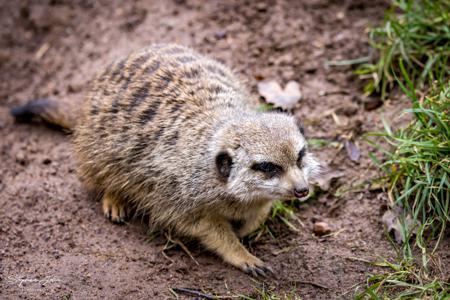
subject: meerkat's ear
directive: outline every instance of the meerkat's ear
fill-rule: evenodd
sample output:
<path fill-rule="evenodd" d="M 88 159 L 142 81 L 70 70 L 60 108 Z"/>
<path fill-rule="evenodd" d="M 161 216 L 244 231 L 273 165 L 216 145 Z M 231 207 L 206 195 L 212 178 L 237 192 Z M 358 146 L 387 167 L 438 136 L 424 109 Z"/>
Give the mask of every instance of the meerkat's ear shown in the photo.
<path fill-rule="evenodd" d="M 216 155 L 215 162 L 219 177 L 222 181 L 227 181 L 230 175 L 232 166 L 233 163 L 232 158 L 229 153 L 225 151 L 221 151 Z"/>

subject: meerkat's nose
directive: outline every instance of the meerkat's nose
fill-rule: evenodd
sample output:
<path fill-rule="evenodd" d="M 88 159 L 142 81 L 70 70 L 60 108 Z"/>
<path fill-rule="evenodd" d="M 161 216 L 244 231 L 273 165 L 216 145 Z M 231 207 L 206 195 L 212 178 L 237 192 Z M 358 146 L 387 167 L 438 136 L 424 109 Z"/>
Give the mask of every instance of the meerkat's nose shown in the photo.
<path fill-rule="evenodd" d="M 309 192 L 309 190 L 306 186 L 305 188 L 294 188 L 294 193 L 295 197 L 299 198 L 303 198 L 307 196 Z"/>

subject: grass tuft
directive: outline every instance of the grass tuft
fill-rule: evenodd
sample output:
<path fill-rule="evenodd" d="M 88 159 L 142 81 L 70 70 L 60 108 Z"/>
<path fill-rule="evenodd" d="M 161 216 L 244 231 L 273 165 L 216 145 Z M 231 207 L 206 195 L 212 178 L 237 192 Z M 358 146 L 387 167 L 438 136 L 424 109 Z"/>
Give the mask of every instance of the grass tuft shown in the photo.
<path fill-rule="evenodd" d="M 440 268 L 434 262 L 433 256 L 450 220 L 450 82 L 440 90 L 437 86 L 431 88 L 428 95 L 419 100 L 415 98 L 415 90 L 413 86 L 406 87 L 399 84 L 412 101 L 414 107 L 405 111 L 414 115 L 413 121 L 405 128 L 397 130 L 391 129 L 387 122 L 384 122 L 385 131 L 371 136 L 382 137 L 390 146 L 389 150 L 373 141 L 371 143 L 385 154 L 386 160 L 382 163 L 377 160 L 373 160 L 383 171 L 386 175 L 385 179 L 389 187 L 388 192 L 391 207 L 401 207 L 404 213 L 399 219 L 405 240 L 396 263 L 385 262 L 377 265 L 386 267 L 390 269 L 386 273 L 369 276 L 364 291 L 357 294 L 356 299 L 445 299 L 450 296 L 450 285 L 443 277 L 442 272 L 435 272 Z M 413 258 L 415 253 L 420 253 L 421 260 Z M 437 238 L 437 242 L 431 248 L 431 240 Z M 415 226 L 408 224 L 408 218 Z"/>
<path fill-rule="evenodd" d="M 376 54 L 376 62 L 362 65 L 358 70 L 358 74 L 372 79 L 366 86 L 366 93 L 379 92 L 384 99 L 395 84 L 411 101 L 411 108 L 404 112 L 412 115 L 412 121 L 406 127 L 393 130 L 387 122 L 383 120 L 384 132 L 371 134 L 378 139 L 368 141 L 385 155 L 385 161 L 380 161 L 372 154 L 372 160 L 384 172 L 391 208 L 400 207 L 403 214 L 399 219 L 405 242 L 400 248 L 391 240 L 398 254 L 395 264 L 385 260 L 374 265 L 385 267 L 385 273 L 368 275 L 367 281 L 356 295 L 356 299 L 450 299 L 450 286 L 435 255 L 450 219 L 450 20 L 450 2 L 446 0 L 396 0 L 387 12 L 383 26 L 370 30 L 370 40 Z M 385 140 L 382 145 L 379 138 Z"/>
<path fill-rule="evenodd" d="M 423 274 L 424 270 L 416 265 L 412 259 L 406 259 L 396 263 L 392 263 L 385 260 L 374 264 L 375 266 L 387 267 L 387 272 L 380 274 L 375 274 L 368 277 L 365 289 L 355 295 L 355 300 L 368 299 L 448 299 L 450 296 L 450 284 L 440 280 L 439 278 L 424 278 Z"/>
<path fill-rule="evenodd" d="M 393 200 L 392 205 L 398 205 L 404 208 L 406 212 L 411 213 L 413 220 L 420 220 L 424 225 L 423 230 L 432 229 L 432 233 L 442 233 L 446 225 L 450 220 L 450 82 L 441 90 L 434 88 L 430 91 L 430 94 L 420 101 L 414 102 L 412 109 L 407 109 L 406 113 L 414 114 L 415 118 L 406 128 L 393 131 L 385 121 L 385 132 L 371 135 L 384 138 L 387 143 L 393 147 L 391 151 L 382 149 L 388 159 L 383 163 L 378 163 L 379 167 L 383 170 L 390 187 L 389 194 Z M 377 147 L 381 149 L 379 144 L 371 143 Z"/>
<path fill-rule="evenodd" d="M 449 59 L 450 49 L 450 2 L 446 0 L 394 0 L 390 9 L 386 12 L 384 22 L 381 26 L 371 29 L 369 36 L 371 45 L 373 49 L 372 62 L 363 64 L 357 69 L 357 73 L 364 79 L 369 80 L 364 89 L 366 94 L 379 93 L 384 100 L 389 92 L 397 82 L 394 74 L 401 71 L 400 59 L 404 61 L 404 71 L 410 75 L 410 79 L 419 89 L 436 81 L 442 83 L 447 82 L 450 77 Z M 399 82 L 405 84 L 404 79 Z"/>
<path fill-rule="evenodd" d="M 248 296 L 240 294 L 239 297 L 244 300 L 298 300 L 303 299 L 295 292 L 297 291 L 292 291 L 288 294 L 284 293 L 283 295 L 275 293 L 265 285 L 263 284 L 264 285 L 260 288 L 255 288 L 255 292 L 257 295 Z"/>

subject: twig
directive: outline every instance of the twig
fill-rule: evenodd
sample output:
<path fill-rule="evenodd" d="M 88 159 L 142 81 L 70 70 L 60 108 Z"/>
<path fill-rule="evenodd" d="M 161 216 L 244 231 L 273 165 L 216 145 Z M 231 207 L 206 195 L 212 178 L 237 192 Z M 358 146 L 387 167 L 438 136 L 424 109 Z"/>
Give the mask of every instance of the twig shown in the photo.
<path fill-rule="evenodd" d="M 183 294 L 196 296 L 201 298 L 204 299 L 212 300 L 219 299 L 215 296 L 205 294 L 196 290 L 185 288 L 171 288 L 170 290 L 174 292 L 175 293 L 179 293 Z"/>
<path fill-rule="evenodd" d="M 283 253 L 289 252 L 299 247 L 300 246 L 289 246 L 291 247 L 286 247 L 278 250 L 272 251 L 272 254 L 276 256 Z"/>
<path fill-rule="evenodd" d="M 180 240 L 177 239 L 173 241 L 178 244 L 188 255 L 197 265 L 200 265 L 195 259 L 191 253 L 188 249 Z"/>
<path fill-rule="evenodd" d="M 165 233 L 165 235 L 168 241 L 176 245 L 179 245 L 186 254 L 198 265 L 200 265 L 195 259 L 191 253 L 185 245 L 178 239 L 172 239 L 170 233 Z M 163 249 L 166 250 L 167 248 Z"/>
<path fill-rule="evenodd" d="M 318 93 L 319 97 L 321 97 L 325 96 L 338 94 L 349 95 L 350 93 L 348 91 L 344 90 L 336 90 L 334 91 L 319 91 Z"/>
<path fill-rule="evenodd" d="M 346 228 L 342 228 L 334 232 L 332 232 L 329 234 L 323 236 L 323 238 L 330 237 L 335 237 L 341 233 L 342 232 L 346 230 Z"/>
<path fill-rule="evenodd" d="M 35 58 L 38 60 L 40 60 L 44 55 L 50 47 L 50 44 L 48 43 L 44 43 L 38 50 L 35 54 Z"/>
<path fill-rule="evenodd" d="M 169 258 L 165 252 L 164 248 L 161 252 L 163 256 L 171 262 L 170 266 L 171 265 L 175 263 L 174 262 L 170 257 Z"/>
<path fill-rule="evenodd" d="M 352 261 L 358 261 L 363 262 L 368 264 L 372 264 L 374 263 L 370 261 L 362 258 L 356 257 L 346 257 L 344 258 Z"/>
<path fill-rule="evenodd" d="M 326 61 L 324 65 L 326 66 L 324 67 L 335 66 L 345 66 L 359 64 L 365 63 L 370 61 L 371 56 L 369 55 L 367 56 L 361 57 L 353 59 L 344 60 L 330 61 Z"/>

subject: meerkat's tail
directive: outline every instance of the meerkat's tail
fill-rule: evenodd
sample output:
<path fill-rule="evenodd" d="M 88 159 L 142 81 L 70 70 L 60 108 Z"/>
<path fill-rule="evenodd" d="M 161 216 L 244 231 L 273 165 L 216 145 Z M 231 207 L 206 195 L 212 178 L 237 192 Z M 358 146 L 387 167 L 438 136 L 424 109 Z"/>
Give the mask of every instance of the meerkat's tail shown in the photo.
<path fill-rule="evenodd" d="M 30 122 L 34 120 L 39 119 L 49 124 L 54 125 L 66 130 L 72 131 L 76 125 L 80 112 L 80 108 L 73 105 L 69 105 L 65 102 L 61 102 L 49 99 L 35 99 L 22 106 L 13 107 L 10 111 L 11 115 L 19 122 Z"/>

